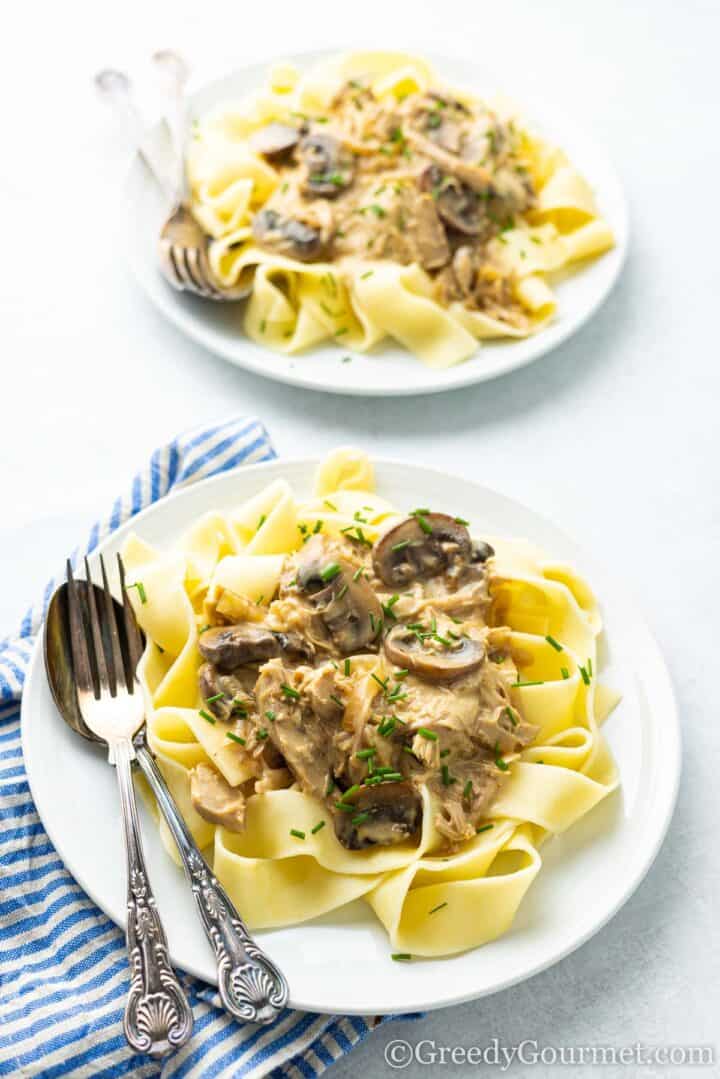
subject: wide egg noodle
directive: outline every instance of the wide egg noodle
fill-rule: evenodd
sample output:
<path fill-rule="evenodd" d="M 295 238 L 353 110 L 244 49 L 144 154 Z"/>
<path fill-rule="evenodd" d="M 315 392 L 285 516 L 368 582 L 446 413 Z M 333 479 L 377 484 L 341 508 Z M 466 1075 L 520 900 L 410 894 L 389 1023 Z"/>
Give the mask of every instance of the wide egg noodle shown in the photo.
<path fill-rule="evenodd" d="M 296 115 L 322 116 L 341 85 L 357 75 L 367 78 L 377 98 L 399 100 L 411 93 L 424 92 L 436 82 L 431 68 L 422 58 L 401 53 L 359 52 L 333 57 L 300 75 L 288 65 L 275 66 L 269 74 L 268 83 L 246 99 L 214 109 L 196 125 L 187 161 L 194 213 L 211 238 L 209 257 L 214 272 L 225 287 L 252 283 L 253 289 L 244 314 L 244 329 L 249 338 L 278 352 L 296 354 L 326 341 L 364 353 L 389 337 L 433 368 L 447 368 L 468 359 L 483 339 L 526 337 L 541 330 L 555 315 L 557 304 L 547 275 L 580 260 L 601 254 L 615 244 L 612 232 L 599 215 L 591 187 L 562 152 L 527 129 L 518 115 L 524 151 L 538 192 L 538 203 L 514 234 L 499 238 L 510 248 L 497 260 L 511 276 L 514 297 L 527 319 L 505 319 L 469 309 L 457 302 L 445 307 L 435 301 L 429 277 L 419 267 L 352 259 L 331 263 L 304 264 L 256 248 L 251 237 L 252 218 L 277 187 L 281 174 L 251 148 L 247 140 L 259 128 L 270 121 L 291 122 Z M 459 89 L 459 98 L 472 101 L 472 94 Z"/>
<path fill-rule="evenodd" d="M 510 760 L 507 778 L 493 804 L 484 830 L 454 852 L 444 852 L 427 790 L 420 843 L 350 852 L 337 841 L 327 807 L 297 789 L 272 790 L 247 797 L 247 828 L 237 834 L 209 823 L 196 813 L 190 799 L 190 770 L 199 763 L 212 764 L 232 786 L 251 785 L 257 768 L 243 746 L 226 739 L 223 724 L 209 724 L 200 714 L 197 642 L 206 605 L 220 586 L 254 601 L 270 602 L 282 569 L 283 555 L 299 548 L 304 530 L 338 531 L 359 525 L 371 541 L 399 517 L 396 508 L 376 493 L 372 461 L 354 448 L 345 447 L 330 454 L 317 470 L 313 495 L 300 503 L 286 482 L 277 480 L 237 507 L 205 515 L 193 524 L 173 549 L 162 554 L 135 536 L 127 538 L 123 551 L 133 605 L 148 641 L 138 672 L 146 703 L 148 741 L 194 836 L 211 857 L 215 871 L 252 927 L 293 925 L 363 897 L 383 925 L 394 949 L 424 956 L 447 955 L 489 942 L 509 929 L 520 903 L 542 866 L 541 844 L 575 824 L 618 785 L 617 771 L 599 727 L 619 697 L 597 681 L 597 639 L 603 627 L 597 602 L 589 586 L 570 565 L 550 560 L 530 542 L 488 536 L 496 551 L 491 591 L 493 624 L 509 627 L 502 646 L 511 652 L 520 672 L 517 702 L 526 721 L 540 727 L 535 741 Z M 354 659 L 363 670 L 347 706 L 353 721 L 363 724 L 375 692 L 371 674 L 385 675 L 381 656 Z M 162 840 L 177 861 L 172 838 L 161 821 Z"/>

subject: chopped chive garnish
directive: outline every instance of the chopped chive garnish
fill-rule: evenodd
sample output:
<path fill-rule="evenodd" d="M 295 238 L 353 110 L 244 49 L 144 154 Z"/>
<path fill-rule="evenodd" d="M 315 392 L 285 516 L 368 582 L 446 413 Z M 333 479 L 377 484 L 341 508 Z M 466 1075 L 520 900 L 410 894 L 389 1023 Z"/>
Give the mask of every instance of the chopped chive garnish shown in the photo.
<path fill-rule="evenodd" d="M 330 500 L 326 499 L 324 501 L 324 505 L 325 505 L 332 510 L 332 511 L 337 512 L 337 507 Z"/>
<path fill-rule="evenodd" d="M 208 722 L 214 725 L 216 722 L 216 718 L 211 715 L 206 711 L 202 709 L 199 710 L 199 715 Z"/>
<path fill-rule="evenodd" d="M 372 747 L 371 748 L 363 749 L 356 752 L 356 758 L 366 760 L 372 758 L 376 753 L 376 748 Z"/>
<path fill-rule="evenodd" d="M 507 706 L 504 711 L 513 726 L 517 726 L 517 721 L 513 714 L 511 709 Z"/>
<path fill-rule="evenodd" d="M 499 742 L 496 742 L 494 747 L 495 757 L 495 763 L 498 768 L 502 771 L 507 771 L 509 768 L 509 766 L 503 759 L 500 752 Z"/>
<path fill-rule="evenodd" d="M 351 662 L 349 658 L 346 658 L 344 662 L 344 675 L 349 676 L 351 672 Z"/>
<path fill-rule="evenodd" d="M 428 914 L 432 914 L 442 909 L 448 905 L 447 901 L 444 901 L 429 910 Z"/>
<path fill-rule="evenodd" d="M 327 783 L 325 790 L 325 795 L 328 796 L 331 794 L 335 787 L 335 783 L 332 777 L 329 777 Z"/>
<path fill-rule="evenodd" d="M 418 523 L 423 532 L 427 534 L 432 534 L 432 527 L 426 518 L 420 513 L 416 511 L 415 516 Z"/>
<path fill-rule="evenodd" d="M 260 728 L 256 733 L 256 737 L 261 740 L 267 739 L 270 733 L 264 728 Z"/>
<path fill-rule="evenodd" d="M 385 717 L 382 722 L 378 727 L 378 732 L 381 736 L 386 737 L 394 730 L 397 721 L 395 717 Z"/>
<path fill-rule="evenodd" d="M 354 826 L 362 823 L 366 821 L 370 816 L 369 812 L 362 812 L 351 818 L 351 822 Z"/>
<path fill-rule="evenodd" d="M 416 732 L 426 739 L 433 741 L 438 741 L 438 735 L 434 732 L 424 727 L 420 727 Z"/>
<path fill-rule="evenodd" d="M 342 700 L 338 696 L 331 694 L 329 698 L 331 700 L 339 707 L 344 710 L 345 706 Z"/>
<path fill-rule="evenodd" d="M 335 578 L 341 571 L 339 564 L 335 562 L 330 563 L 321 571 L 320 576 L 324 582 L 328 582 Z"/>
<path fill-rule="evenodd" d="M 451 776 L 449 772 L 448 764 L 443 764 L 441 768 L 441 772 L 443 785 L 449 786 L 453 783 L 457 782 L 457 779 Z"/>
<path fill-rule="evenodd" d="M 300 699 L 300 693 L 296 690 L 285 683 L 281 683 L 281 689 L 282 693 L 288 698 L 293 699 Z"/>
<path fill-rule="evenodd" d="M 482 826 L 476 829 L 476 834 L 479 834 L 493 828 L 493 824 L 490 823 Z"/>
<path fill-rule="evenodd" d="M 360 275 L 360 280 L 364 280 L 370 277 L 374 272 L 373 270 L 369 270 Z"/>
<path fill-rule="evenodd" d="M 535 681 L 529 681 L 523 682 L 519 681 L 511 684 L 511 688 L 525 688 L 525 687 L 542 685 L 545 683 L 541 680 L 537 680 Z"/>
<path fill-rule="evenodd" d="M 587 670 L 588 674 L 592 677 L 593 670 L 592 666 L 592 662 L 591 658 L 588 658 L 587 663 Z"/>
<path fill-rule="evenodd" d="M 325 820 L 322 820 L 316 824 L 311 830 L 311 834 L 315 834 L 321 830 L 325 826 L 326 822 Z"/>
<path fill-rule="evenodd" d="M 405 962 L 407 961 L 411 961 L 412 957 L 411 953 L 393 953 L 390 958 L 395 961 L 401 961 Z"/>
<path fill-rule="evenodd" d="M 569 679 L 570 675 L 569 676 L 569 671 L 567 668 L 563 667 L 562 669 L 561 667 L 561 674 L 563 679 L 565 680 Z"/>
<path fill-rule="evenodd" d="M 266 710 L 264 714 L 267 719 L 271 721 L 275 721 L 276 713 L 272 710 Z"/>
<path fill-rule="evenodd" d="M 394 677 L 398 680 L 404 679 L 409 673 L 409 669 L 399 669 L 394 672 Z"/>
<path fill-rule="evenodd" d="M 348 590 L 348 585 L 344 583 L 337 593 L 337 598 L 338 600 L 342 599 Z"/>
<path fill-rule="evenodd" d="M 344 803 L 340 801 L 334 803 L 336 808 L 342 811 L 347 812 L 353 813 L 355 811 L 355 807 L 353 805 Z"/>
<path fill-rule="evenodd" d="M 590 685 L 590 676 L 588 672 L 584 666 L 580 665 L 579 670 L 585 685 L 588 686 Z"/>
<path fill-rule="evenodd" d="M 449 748 L 447 748 L 440 751 L 440 758 L 443 758 L 449 756 L 451 751 Z"/>
<path fill-rule="evenodd" d="M 340 802 L 346 802 L 360 790 L 360 784 L 354 784 L 347 789 L 341 797 Z"/>
<path fill-rule="evenodd" d="M 545 639 L 556 651 L 560 652 L 563 650 L 563 646 L 554 638 L 550 635 L 546 635 Z"/>
<path fill-rule="evenodd" d="M 136 588 L 140 599 L 141 604 L 146 604 L 147 600 L 147 595 L 144 586 L 142 582 L 138 581 L 128 587 Z"/>
<path fill-rule="evenodd" d="M 469 521 L 463 518 L 456 516 L 454 519 L 456 523 L 457 523 L 464 526 L 469 526 Z"/>
<path fill-rule="evenodd" d="M 472 781 L 468 780 L 465 785 L 463 789 L 463 798 L 468 799 L 472 796 L 473 788 Z"/>
<path fill-rule="evenodd" d="M 294 829 L 290 829 L 290 835 L 296 838 L 303 840 L 306 838 L 306 833 L 302 831 Z"/>
<path fill-rule="evenodd" d="M 402 550 L 409 546 L 411 541 L 409 540 L 404 540 L 392 545 L 391 550 L 395 552 Z"/>
<path fill-rule="evenodd" d="M 225 698 L 225 692 L 220 692 L 205 699 L 207 704 L 211 704 Z"/>
<path fill-rule="evenodd" d="M 359 567 L 355 572 L 353 575 L 353 581 L 357 581 L 359 579 L 363 572 L 363 567 Z"/>
<path fill-rule="evenodd" d="M 256 532 L 260 530 L 260 529 L 267 519 L 266 515 L 264 514 L 260 516 L 256 529 Z"/>
<path fill-rule="evenodd" d="M 322 529 L 323 523 L 321 519 L 317 519 L 314 527 L 311 534 L 318 534 Z"/>
<path fill-rule="evenodd" d="M 246 740 L 232 732 L 226 732 L 226 737 L 232 741 L 244 746 L 246 745 Z"/>
<path fill-rule="evenodd" d="M 387 679 L 381 680 L 374 672 L 371 673 L 371 677 L 381 688 L 385 692 L 387 692 Z"/>

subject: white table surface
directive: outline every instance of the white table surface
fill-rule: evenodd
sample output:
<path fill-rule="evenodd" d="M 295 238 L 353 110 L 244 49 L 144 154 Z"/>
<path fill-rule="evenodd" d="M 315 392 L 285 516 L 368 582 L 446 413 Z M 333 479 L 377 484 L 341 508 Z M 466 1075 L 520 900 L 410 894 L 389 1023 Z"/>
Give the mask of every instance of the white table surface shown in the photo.
<path fill-rule="evenodd" d="M 110 5 L 78 1 L 68 5 L 11 5 L 0 40 L 2 252 L 0 263 L 0 633 L 12 630 L 30 596 L 153 447 L 186 426 L 243 410 L 263 418 L 281 455 L 319 453 L 342 442 L 475 476 L 548 513 L 631 583 L 665 651 L 678 691 L 685 739 L 685 765 L 679 803 L 668 840 L 643 886 L 600 935 L 550 971 L 492 998 L 381 1031 L 334 1069 L 335 1077 L 390 1074 L 381 1054 L 390 1037 L 427 1038 L 444 1045 L 517 1044 L 527 1037 L 549 1045 L 705 1044 L 718 1040 L 718 736 L 717 689 L 719 404 L 717 187 L 720 11 L 712 2 L 508 0 L 502 3 L 365 0 L 358 5 L 277 1 L 266 12 L 258 5 L 180 0 Z M 170 44 L 192 56 L 199 77 L 284 50 L 371 42 L 483 56 L 508 69 L 507 86 L 519 99 L 537 91 L 586 121 L 606 144 L 628 189 L 632 225 L 631 255 L 619 285 L 601 312 L 571 341 L 531 367 L 495 382 L 443 396 L 380 401 L 299 392 L 241 372 L 190 343 L 161 321 L 138 291 L 115 250 L 125 151 L 91 89 L 91 74 L 106 63 L 129 68 L 142 78 L 148 54 Z M 589 1069 L 513 1064 L 507 1075 L 589 1074 Z M 602 1075 L 676 1075 L 684 1069 L 603 1067 Z M 464 1067 L 411 1065 L 405 1075 L 461 1073 Z"/>

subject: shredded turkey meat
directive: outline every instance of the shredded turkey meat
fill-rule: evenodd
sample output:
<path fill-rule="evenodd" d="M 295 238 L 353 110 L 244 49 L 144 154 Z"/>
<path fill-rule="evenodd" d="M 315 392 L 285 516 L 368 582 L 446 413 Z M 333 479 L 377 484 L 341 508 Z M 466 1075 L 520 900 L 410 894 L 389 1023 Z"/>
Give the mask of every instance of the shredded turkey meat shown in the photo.
<path fill-rule="evenodd" d="M 492 594 L 494 550 L 487 542 L 472 539 L 460 519 L 422 510 L 393 525 L 372 546 L 363 535 L 310 535 L 297 553 L 286 558 L 277 595 L 267 607 L 246 606 L 229 592 L 214 599 L 212 625 L 199 636 L 199 688 L 209 720 L 225 726 L 230 744 L 225 753 L 237 751 L 249 768 L 248 777 L 235 789 L 215 769 L 197 765 L 193 773 L 193 803 L 200 814 L 228 827 L 242 827 L 244 796 L 294 786 L 326 804 L 339 839 L 349 849 L 417 841 L 423 818 L 423 790 L 428 793 L 435 826 L 449 850 L 475 835 L 492 811 L 492 804 L 517 755 L 534 740 L 538 730 L 522 716 L 514 688 L 528 659 L 514 647 L 507 627 L 496 625 Z"/>
<path fill-rule="evenodd" d="M 532 209 L 536 196 L 522 136 L 513 123 L 478 101 L 461 102 L 446 92 L 411 93 L 400 101 L 376 98 L 365 79 L 357 78 L 345 83 L 322 117 L 296 116 L 286 124 L 271 123 L 254 133 L 251 142 L 256 152 L 265 156 L 280 175 L 280 184 L 253 220 L 253 234 L 257 245 L 301 261 L 387 260 L 406 265 L 417 262 L 431 277 L 437 301 L 447 305 L 455 301 L 522 327 L 528 319 L 514 296 L 513 285 L 488 243 L 513 225 L 515 217 Z"/>

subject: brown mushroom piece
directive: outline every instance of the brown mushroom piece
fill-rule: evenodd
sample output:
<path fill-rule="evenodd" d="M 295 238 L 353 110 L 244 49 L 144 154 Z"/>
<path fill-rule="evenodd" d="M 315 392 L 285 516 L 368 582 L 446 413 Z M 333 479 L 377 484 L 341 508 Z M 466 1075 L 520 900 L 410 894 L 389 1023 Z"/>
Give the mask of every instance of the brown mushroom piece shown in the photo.
<path fill-rule="evenodd" d="M 323 543 L 313 540 L 307 544 L 298 561 L 297 584 L 308 596 L 336 646 L 344 654 L 350 654 L 370 645 L 378 636 L 382 622 L 382 610 L 379 600 L 365 578 L 361 576 L 356 580 L 354 568 L 346 563 L 333 561 L 328 557 Z"/>
<path fill-rule="evenodd" d="M 422 801 L 418 791 L 410 782 L 388 782 L 361 789 L 351 800 L 353 813 L 337 809 L 335 816 L 335 832 L 341 844 L 351 850 L 358 850 L 373 846 L 389 846 L 409 840 L 419 829 L 422 819 Z"/>
<path fill-rule="evenodd" d="M 256 131 L 249 137 L 248 141 L 252 149 L 270 159 L 276 159 L 284 157 L 299 143 L 302 134 L 296 127 L 278 122 L 274 122 L 266 125 Z"/>
<path fill-rule="evenodd" d="M 302 187 L 303 195 L 310 196 L 335 197 L 352 183 L 354 172 L 354 155 L 340 140 L 329 134 L 309 133 L 299 142 L 298 155 L 305 171 Z"/>
<path fill-rule="evenodd" d="M 201 634 L 198 640 L 198 648 L 204 658 L 221 674 L 229 674 L 246 664 L 262 663 L 271 658 L 281 655 L 292 661 L 311 660 L 314 655 L 313 645 L 295 632 L 276 632 L 256 623 L 245 622 L 235 625 L 212 628 Z"/>
<path fill-rule="evenodd" d="M 262 209 L 255 217 L 252 226 L 253 237 L 259 246 L 301 261 L 312 261 L 323 256 L 326 242 L 321 229 L 298 219 L 280 214 L 275 209 Z"/>
<path fill-rule="evenodd" d="M 209 765 L 201 763 L 194 767 L 190 773 L 190 795 L 192 804 L 197 813 L 206 821 L 223 826 L 230 831 L 238 832 L 243 829 L 245 818 L 245 800 L 239 789 L 231 787 L 222 775 Z"/>
<path fill-rule="evenodd" d="M 373 565 L 376 573 L 387 586 L 397 587 L 403 586 L 416 579 L 434 576 L 446 570 L 450 564 L 456 561 L 469 561 L 472 554 L 472 542 L 466 527 L 448 515 L 437 513 L 416 513 L 389 530 L 375 545 L 373 551 Z"/>
<path fill-rule="evenodd" d="M 484 203 L 479 194 L 453 175 L 446 174 L 436 165 L 430 165 L 420 174 L 419 181 L 421 189 L 432 193 L 438 214 L 447 225 L 464 235 L 477 236 L 485 231 L 488 221 Z"/>
<path fill-rule="evenodd" d="M 435 681 L 449 681 L 472 672 L 483 662 L 485 651 L 481 643 L 469 637 L 464 636 L 448 645 L 440 642 L 435 638 L 424 640 L 413 630 L 400 623 L 389 632 L 384 641 L 385 654 L 391 662 L 428 680 Z"/>
<path fill-rule="evenodd" d="M 207 630 L 198 637 L 198 648 L 202 656 L 220 672 L 228 674 L 247 663 L 264 662 L 280 653 L 280 646 L 276 637 L 270 630 L 263 626 L 251 623 L 244 623 L 234 626 L 221 626 Z"/>

